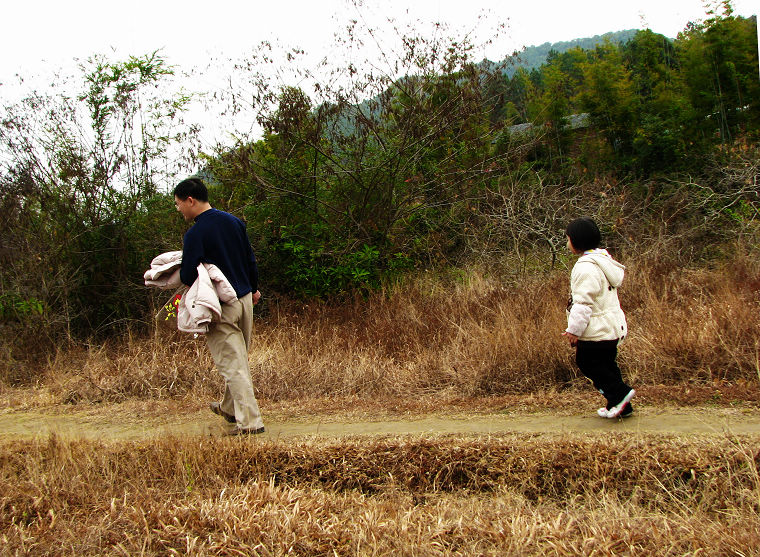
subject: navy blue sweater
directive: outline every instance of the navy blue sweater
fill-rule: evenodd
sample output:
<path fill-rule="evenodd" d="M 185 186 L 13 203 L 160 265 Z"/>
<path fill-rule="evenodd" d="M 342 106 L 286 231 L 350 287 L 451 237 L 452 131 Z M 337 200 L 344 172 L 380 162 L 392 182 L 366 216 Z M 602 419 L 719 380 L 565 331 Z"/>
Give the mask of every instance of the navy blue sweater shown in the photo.
<path fill-rule="evenodd" d="M 189 286 L 196 280 L 198 275 L 197 268 L 200 263 L 214 264 L 220 269 L 236 292 L 239 298 L 247 294 L 258 290 L 258 271 L 255 256 L 247 236 L 245 224 L 238 218 L 228 213 L 212 208 L 195 217 L 195 224 L 184 234 L 182 263 L 180 271 L 180 277 L 183 283 Z"/>

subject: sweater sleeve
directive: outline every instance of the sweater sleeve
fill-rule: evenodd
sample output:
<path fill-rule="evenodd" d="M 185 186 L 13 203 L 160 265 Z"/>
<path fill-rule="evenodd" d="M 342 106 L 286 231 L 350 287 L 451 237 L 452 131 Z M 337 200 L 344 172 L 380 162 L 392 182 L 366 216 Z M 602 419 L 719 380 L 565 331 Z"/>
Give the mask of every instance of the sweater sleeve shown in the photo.
<path fill-rule="evenodd" d="M 202 261 L 204 255 L 203 244 L 200 235 L 195 233 L 192 226 L 184 236 L 183 241 L 182 264 L 180 270 L 180 278 L 183 284 L 191 287 L 198 277 L 198 266 Z"/>

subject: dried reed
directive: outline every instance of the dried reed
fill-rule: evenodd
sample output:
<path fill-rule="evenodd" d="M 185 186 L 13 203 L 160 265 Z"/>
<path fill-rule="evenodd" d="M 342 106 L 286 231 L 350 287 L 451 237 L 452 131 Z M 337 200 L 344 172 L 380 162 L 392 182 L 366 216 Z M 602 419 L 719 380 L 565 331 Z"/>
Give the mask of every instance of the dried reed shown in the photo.
<path fill-rule="evenodd" d="M 598 437 L 512 436 L 489 438 L 378 439 L 288 444 L 200 438 L 139 443 L 68 442 L 52 437 L 46 441 L 0 445 L 0 521 L 4 554 L 59 555 L 141 554 L 238 555 L 511 555 L 646 554 L 657 555 L 712 554 L 760 555 L 760 454 L 750 450 L 752 439 L 699 439 L 602 436 Z"/>

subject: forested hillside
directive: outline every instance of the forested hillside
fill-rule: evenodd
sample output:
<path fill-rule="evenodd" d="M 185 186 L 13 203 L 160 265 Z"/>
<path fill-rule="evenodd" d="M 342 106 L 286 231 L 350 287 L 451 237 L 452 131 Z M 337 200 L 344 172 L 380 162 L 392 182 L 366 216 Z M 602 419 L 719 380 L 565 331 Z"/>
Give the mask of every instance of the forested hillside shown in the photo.
<path fill-rule="evenodd" d="M 505 61 L 507 64 L 503 71 L 510 77 L 516 72 L 519 66 L 529 71 L 538 68 L 546 62 L 547 58 L 551 55 L 561 54 L 575 48 L 579 48 L 583 50 L 592 50 L 602 43 L 607 42 L 618 44 L 624 44 L 636 35 L 637 30 L 624 30 L 591 37 L 553 43 L 548 42 L 538 45 L 526 47 Z"/>
<path fill-rule="evenodd" d="M 167 159 L 188 161 L 188 171 L 209 178 L 213 205 L 244 218 L 261 266 L 263 288 L 271 295 L 325 298 L 374 290 L 413 273 L 478 265 L 511 275 L 546 272 L 564 261 L 564 226 L 569 219 L 584 213 L 598 218 L 610 247 L 622 255 L 655 256 L 664 264 L 700 264 L 722 255 L 737 239 L 754 248 L 757 239 L 760 100 L 756 22 L 732 15 L 728 2 L 723 13 L 689 26 L 673 40 L 644 29 L 625 42 L 609 41 L 548 52 L 544 63 L 532 69 L 474 61 L 470 43 L 455 37 L 407 36 L 389 71 L 355 63 L 333 69 L 344 81 L 315 82 L 308 90 L 266 80 L 253 60 L 239 71 L 249 72 L 251 89 L 232 95 L 231 109 L 258 120 L 264 134 L 238 138 L 234 147 L 200 154 L 180 115 L 193 98 L 187 93 L 165 96 L 161 84 L 172 77 L 171 64 L 155 53 L 119 61 L 97 56 L 83 66 L 81 96 L 33 95 L 17 105 L 3 107 L 0 131 L 0 309 L 3 358 L 14 363 L 62 342 L 148 329 L 163 296 L 142 286 L 142 274 L 155 254 L 180 247 L 184 226 L 165 187 L 186 175 L 167 175 Z M 587 114 L 582 125 L 569 125 L 572 115 Z M 514 133 L 512 125 L 532 123 L 526 133 Z M 243 99 L 256 111 L 244 114 Z"/>

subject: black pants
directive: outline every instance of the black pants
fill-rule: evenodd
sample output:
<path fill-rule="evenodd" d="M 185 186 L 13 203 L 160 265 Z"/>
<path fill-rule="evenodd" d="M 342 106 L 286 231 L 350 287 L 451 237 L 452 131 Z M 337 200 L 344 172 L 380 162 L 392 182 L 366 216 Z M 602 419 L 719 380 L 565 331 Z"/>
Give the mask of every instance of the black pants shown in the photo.
<path fill-rule="evenodd" d="M 623 380 L 621 373 L 616 361 L 618 340 L 600 341 L 585 341 L 579 340 L 577 345 L 576 362 L 581 372 L 593 382 L 595 388 L 599 390 L 607 400 L 607 409 L 621 402 L 631 389 Z"/>

